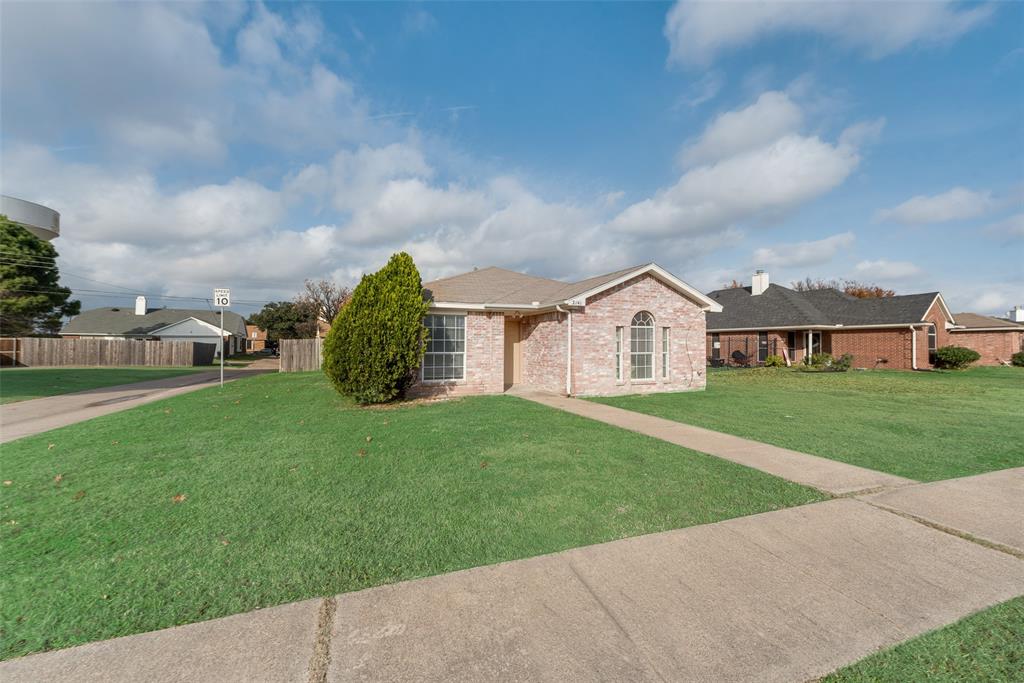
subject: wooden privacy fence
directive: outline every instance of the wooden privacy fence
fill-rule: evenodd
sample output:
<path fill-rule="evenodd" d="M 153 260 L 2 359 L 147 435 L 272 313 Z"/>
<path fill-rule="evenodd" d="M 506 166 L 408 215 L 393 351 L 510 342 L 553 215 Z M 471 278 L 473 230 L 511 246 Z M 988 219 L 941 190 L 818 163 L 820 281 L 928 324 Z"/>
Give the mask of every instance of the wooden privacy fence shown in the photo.
<path fill-rule="evenodd" d="M 314 371 L 321 369 L 323 359 L 322 354 L 322 346 L 323 340 L 319 338 L 313 339 L 284 339 L 279 341 L 280 365 L 280 372 L 291 372 Z"/>
<path fill-rule="evenodd" d="M 154 341 L 88 338 L 0 338 L 0 364 L 30 367 L 82 366 L 89 367 L 136 366 L 165 366 L 188 367 L 212 364 L 216 344 L 185 341 Z"/>

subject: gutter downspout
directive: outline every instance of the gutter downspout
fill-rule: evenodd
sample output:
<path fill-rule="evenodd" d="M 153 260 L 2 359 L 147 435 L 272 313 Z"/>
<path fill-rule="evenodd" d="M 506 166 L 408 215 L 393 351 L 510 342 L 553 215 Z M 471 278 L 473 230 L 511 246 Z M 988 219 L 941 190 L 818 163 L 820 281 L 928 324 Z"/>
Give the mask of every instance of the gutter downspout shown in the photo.
<path fill-rule="evenodd" d="M 566 396 L 572 396 L 572 314 L 571 310 L 561 308 L 561 305 L 556 305 L 556 311 L 567 314 L 568 327 L 567 332 L 567 352 L 566 375 Z"/>
<path fill-rule="evenodd" d="M 917 352 L 916 330 L 914 325 L 910 325 L 909 328 L 911 332 L 912 338 L 912 358 L 911 360 L 912 370 L 918 370 L 917 361 Z"/>

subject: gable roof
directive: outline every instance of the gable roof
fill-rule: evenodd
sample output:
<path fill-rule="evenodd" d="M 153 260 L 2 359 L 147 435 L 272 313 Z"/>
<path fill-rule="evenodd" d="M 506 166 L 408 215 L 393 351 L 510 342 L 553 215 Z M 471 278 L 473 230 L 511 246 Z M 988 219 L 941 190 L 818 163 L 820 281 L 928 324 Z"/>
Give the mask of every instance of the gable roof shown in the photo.
<path fill-rule="evenodd" d="M 588 298 L 628 280 L 646 274 L 650 274 L 707 310 L 718 310 L 718 305 L 697 290 L 654 263 L 623 269 L 571 283 L 531 275 L 496 267 L 478 269 L 458 275 L 432 281 L 424 284 L 425 295 L 438 307 L 463 307 L 505 309 L 542 309 L 562 305 L 583 306 Z"/>
<path fill-rule="evenodd" d="M 951 331 L 961 330 L 962 331 L 983 329 L 988 330 L 994 330 L 1017 331 L 1024 330 L 1024 325 L 1006 319 L 966 312 L 961 312 L 954 315 L 956 321 L 956 325 Z"/>
<path fill-rule="evenodd" d="M 938 292 L 865 299 L 859 299 L 835 289 L 814 290 L 801 292 L 771 283 L 761 295 L 752 296 L 750 287 L 722 289 L 710 292 L 708 296 L 722 305 L 724 311 L 708 314 L 707 323 L 708 330 L 745 330 L 766 328 L 906 325 L 920 323 L 937 299 L 945 312 L 945 306 Z"/>
<path fill-rule="evenodd" d="M 159 309 L 148 309 L 145 315 L 135 315 L 133 307 L 108 307 L 84 311 L 76 316 L 63 327 L 61 334 L 129 336 L 148 336 L 153 332 L 188 319 L 193 318 L 218 328 L 220 327 L 219 311 L 163 308 Z M 242 337 L 246 336 L 244 318 L 240 315 L 230 311 L 224 311 L 224 328 L 227 333 Z"/>

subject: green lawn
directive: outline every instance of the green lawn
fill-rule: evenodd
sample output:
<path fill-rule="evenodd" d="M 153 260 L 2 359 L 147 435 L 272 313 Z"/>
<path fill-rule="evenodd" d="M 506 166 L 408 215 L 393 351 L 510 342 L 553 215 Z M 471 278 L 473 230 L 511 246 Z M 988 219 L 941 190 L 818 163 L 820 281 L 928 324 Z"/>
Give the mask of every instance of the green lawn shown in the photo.
<path fill-rule="evenodd" d="M 227 615 L 261 607 L 519 558 L 646 533 L 694 525 L 821 500 L 820 493 L 735 464 L 509 396 L 495 396 L 381 409 L 357 408 L 336 395 L 320 373 L 264 375 L 202 390 L 6 444 L 0 465 L 2 620 L 3 658 Z"/>
<path fill-rule="evenodd" d="M 912 681 L 947 682 L 1000 682 L 1024 681 L 1024 596 L 983 611 L 960 621 L 871 656 L 823 679 L 821 683 L 906 683 Z"/>
<path fill-rule="evenodd" d="M 986 367 L 957 372 L 852 371 L 844 373 L 808 373 L 785 369 L 722 370 L 709 372 L 706 392 L 624 396 L 594 400 L 613 405 L 923 481 L 946 479 L 1024 465 L 1024 369 L 1008 367 Z"/>
<path fill-rule="evenodd" d="M 6 368 L 0 371 L 0 404 L 75 392 L 85 390 L 177 376 L 211 368 L 151 367 L 105 367 L 103 368 Z"/>

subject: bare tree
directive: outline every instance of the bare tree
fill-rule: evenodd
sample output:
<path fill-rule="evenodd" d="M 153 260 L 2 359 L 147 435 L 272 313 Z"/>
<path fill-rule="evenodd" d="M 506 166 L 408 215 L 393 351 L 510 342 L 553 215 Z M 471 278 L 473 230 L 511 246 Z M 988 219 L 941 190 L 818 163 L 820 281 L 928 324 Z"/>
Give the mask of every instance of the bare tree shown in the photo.
<path fill-rule="evenodd" d="M 863 283 L 852 280 L 835 280 L 813 279 L 808 277 L 803 280 L 790 283 L 795 291 L 806 291 L 826 289 L 835 289 L 857 298 L 882 298 L 895 296 L 895 291 L 870 283 Z"/>
<path fill-rule="evenodd" d="M 304 289 L 295 299 L 295 304 L 303 309 L 308 317 L 308 322 L 302 326 L 304 332 L 310 336 L 318 336 L 321 321 L 330 325 L 341 309 L 351 297 L 351 290 L 326 279 L 316 280 L 305 280 Z"/>

